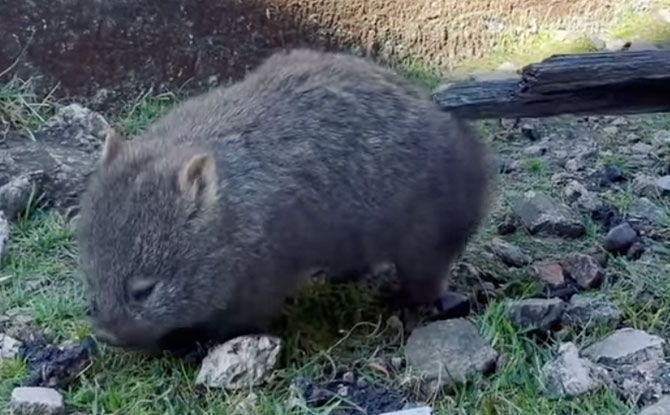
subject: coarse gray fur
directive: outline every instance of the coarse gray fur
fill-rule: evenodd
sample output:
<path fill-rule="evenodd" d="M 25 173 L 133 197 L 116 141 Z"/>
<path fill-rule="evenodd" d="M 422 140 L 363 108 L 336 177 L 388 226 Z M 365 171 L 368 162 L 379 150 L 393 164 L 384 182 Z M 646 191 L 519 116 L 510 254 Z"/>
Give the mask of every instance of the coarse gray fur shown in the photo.
<path fill-rule="evenodd" d="M 492 173 L 487 163 L 485 148 L 466 125 L 439 109 L 426 92 L 408 83 L 393 72 L 360 57 L 301 49 L 276 53 L 238 83 L 213 90 L 179 104 L 138 137 L 128 142 L 113 134 L 108 137 L 98 167 L 82 197 L 78 236 L 82 271 L 91 289 L 93 330 L 105 341 L 119 346 L 149 350 L 160 349 L 169 334 L 197 328 L 218 341 L 249 332 L 264 330 L 299 284 L 301 272 L 318 266 L 341 272 L 388 260 L 395 263 L 409 304 L 427 303 L 439 296 L 449 267 L 460 253 L 486 213 Z"/>

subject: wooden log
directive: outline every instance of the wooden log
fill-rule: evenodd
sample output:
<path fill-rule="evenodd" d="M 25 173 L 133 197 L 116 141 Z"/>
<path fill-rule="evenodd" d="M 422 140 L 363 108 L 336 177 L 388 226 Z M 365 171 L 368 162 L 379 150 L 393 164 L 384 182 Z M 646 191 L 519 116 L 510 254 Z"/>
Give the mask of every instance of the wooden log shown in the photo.
<path fill-rule="evenodd" d="M 484 81 L 468 81 L 445 84 L 434 91 L 433 97 L 441 107 L 466 118 L 496 118 L 545 117 L 563 114 L 584 115 L 603 115 L 666 112 L 670 112 L 670 50 L 646 50 L 644 51 L 604 52 L 569 55 L 555 55 L 539 63 L 528 65 L 522 69 L 520 78 Z"/>

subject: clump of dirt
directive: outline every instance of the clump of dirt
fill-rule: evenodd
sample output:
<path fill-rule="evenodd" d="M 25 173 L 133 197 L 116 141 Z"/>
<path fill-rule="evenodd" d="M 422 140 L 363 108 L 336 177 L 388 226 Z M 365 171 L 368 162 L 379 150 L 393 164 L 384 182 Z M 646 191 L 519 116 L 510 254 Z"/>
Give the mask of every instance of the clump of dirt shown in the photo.
<path fill-rule="evenodd" d="M 90 364 L 93 356 L 97 350 L 96 344 L 91 337 L 87 337 L 78 344 L 66 347 L 57 347 L 42 341 L 29 342 L 22 345 L 19 350 L 19 357 L 25 361 L 28 365 L 30 373 L 26 382 L 26 386 L 39 386 L 57 388 L 65 388 L 74 380 L 76 376 Z"/>

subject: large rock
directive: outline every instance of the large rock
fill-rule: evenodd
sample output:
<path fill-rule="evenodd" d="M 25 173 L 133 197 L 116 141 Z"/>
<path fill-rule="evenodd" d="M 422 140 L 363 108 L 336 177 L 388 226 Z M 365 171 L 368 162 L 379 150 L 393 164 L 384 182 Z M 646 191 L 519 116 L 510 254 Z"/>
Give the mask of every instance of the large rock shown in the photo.
<path fill-rule="evenodd" d="M 513 209 L 523 225 L 533 234 L 540 235 L 574 238 L 582 236 L 585 232 L 585 228 L 579 217 L 568 207 L 562 203 L 551 198 L 545 194 L 533 191 L 529 191 L 519 200 L 515 203 Z"/>
<path fill-rule="evenodd" d="M 77 104 L 71 104 L 60 109 L 46 124 L 42 129 L 35 133 L 36 141 L 10 135 L 7 139 L 5 147 L 0 149 L 0 185 L 5 190 L 0 193 L 0 203 L 7 205 L 14 214 L 25 206 L 27 192 L 35 187 L 36 192 L 43 194 L 46 200 L 62 212 L 66 212 L 77 205 L 79 194 L 83 191 L 87 177 L 93 170 L 99 151 L 110 128 L 104 117 Z"/>
<path fill-rule="evenodd" d="M 32 193 L 33 187 L 30 177 L 23 175 L 11 179 L 11 180 L 0 187 L 0 211 L 4 212 L 7 217 L 11 220 L 15 219 L 19 213 L 25 209 L 30 201 Z"/>
<path fill-rule="evenodd" d="M 530 298 L 532 299 L 525 299 L 512 303 L 509 309 L 509 313 L 510 319 L 515 326 L 520 329 L 533 329 L 541 331 L 547 331 L 552 329 L 560 322 L 566 304 L 560 299 L 556 298 L 548 299 Z"/>
<path fill-rule="evenodd" d="M 408 339 L 405 349 L 409 363 L 415 372 L 429 382 L 440 382 L 433 387 L 437 388 L 467 381 L 477 374 L 490 372 L 495 368 L 498 354 L 480 335 L 474 324 L 465 319 L 460 318 L 430 323 L 423 327 L 414 330 Z"/>
<path fill-rule="evenodd" d="M 588 347 L 583 351 L 583 355 L 595 362 L 601 364 L 611 367 L 626 365 L 633 365 L 652 360 L 657 361 L 663 359 L 663 346 L 665 342 L 662 338 L 647 333 L 641 330 L 629 328 L 624 328 L 618 330 L 603 340 Z"/>
<path fill-rule="evenodd" d="M 638 415 L 666 415 L 670 414 L 670 395 L 664 396 L 655 403 L 644 408 Z"/>
<path fill-rule="evenodd" d="M 219 387 L 230 390 L 244 389 L 262 384 L 268 379 L 277 363 L 282 344 L 281 339 L 270 336 L 240 336 L 213 348 L 204 359 L 196 379 L 196 384 L 202 384 L 212 387 Z"/>
<path fill-rule="evenodd" d="M 583 288 L 596 288 L 601 284 L 604 276 L 604 271 L 598 261 L 594 258 L 592 256 L 578 253 L 573 253 L 566 255 L 562 262 L 563 269 L 567 275 L 577 282 L 578 285 Z"/>
<path fill-rule="evenodd" d="M 608 372 L 603 368 L 580 356 L 577 347 L 572 343 L 564 343 L 559 346 L 558 355 L 554 360 L 545 364 L 542 370 L 543 382 L 546 395 L 552 398 L 575 397 L 589 393 L 611 383 Z"/>
<path fill-rule="evenodd" d="M 594 325 L 601 325 L 616 326 L 620 321 L 621 317 L 616 305 L 601 295 L 577 294 L 571 298 L 567 306 L 563 315 L 563 322 L 568 325 L 577 326 L 581 328 L 585 328 Z"/>
<path fill-rule="evenodd" d="M 54 389 L 39 387 L 18 387 L 13 390 L 11 396 L 11 415 L 63 415 L 65 411 L 62 395 Z"/>

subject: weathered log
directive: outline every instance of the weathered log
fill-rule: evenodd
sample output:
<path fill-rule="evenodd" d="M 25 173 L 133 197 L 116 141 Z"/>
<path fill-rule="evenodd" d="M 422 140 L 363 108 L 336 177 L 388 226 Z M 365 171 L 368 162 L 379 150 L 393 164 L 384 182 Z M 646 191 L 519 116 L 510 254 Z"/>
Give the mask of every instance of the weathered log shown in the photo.
<path fill-rule="evenodd" d="M 528 65 L 522 69 L 520 78 L 485 81 L 468 81 L 446 84 L 434 91 L 433 98 L 445 109 L 470 119 L 495 118 L 544 117 L 563 114 L 584 115 L 601 115 L 670 112 L 670 50 L 646 50 L 644 51 L 604 52 L 569 55 L 555 55 L 539 63 Z"/>

